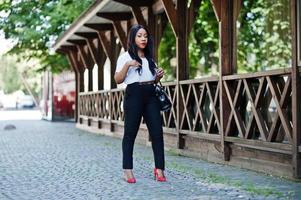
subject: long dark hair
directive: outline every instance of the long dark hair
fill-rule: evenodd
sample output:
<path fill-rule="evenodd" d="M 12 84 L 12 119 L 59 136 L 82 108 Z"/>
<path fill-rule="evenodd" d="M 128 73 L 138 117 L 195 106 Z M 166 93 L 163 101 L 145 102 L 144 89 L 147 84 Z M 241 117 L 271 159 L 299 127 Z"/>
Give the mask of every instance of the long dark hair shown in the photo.
<path fill-rule="evenodd" d="M 155 75 L 156 72 L 155 71 L 156 66 L 154 61 L 153 58 L 153 40 L 148 30 L 143 26 L 139 24 L 135 24 L 137 25 L 133 25 L 130 30 L 128 36 L 127 44 L 128 52 L 132 59 L 136 60 L 141 64 L 142 64 L 142 60 L 141 59 L 138 55 L 138 48 L 136 44 L 135 39 L 137 33 L 141 28 L 145 30 L 147 32 L 148 38 L 146 47 L 143 49 L 144 53 L 144 55 L 148 61 L 149 65 L 149 68 L 153 75 Z M 141 66 L 137 69 L 141 70 Z"/>

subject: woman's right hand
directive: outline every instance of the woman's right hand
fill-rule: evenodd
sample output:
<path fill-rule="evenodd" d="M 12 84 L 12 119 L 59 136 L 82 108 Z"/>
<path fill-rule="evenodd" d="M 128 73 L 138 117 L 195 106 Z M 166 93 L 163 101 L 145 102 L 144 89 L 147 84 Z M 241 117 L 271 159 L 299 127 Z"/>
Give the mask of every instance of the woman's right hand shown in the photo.
<path fill-rule="evenodd" d="M 114 78 L 117 84 L 119 84 L 123 82 L 127 74 L 129 67 L 133 66 L 134 67 L 142 66 L 141 65 L 138 61 L 134 60 L 130 60 L 132 61 L 127 61 L 124 65 L 121 71 L 115 73 Z"/>
<path fill-rule="evenodd" d="M 137 67 L 142 65 L 139 63 L 139 62 L 135 60 L 130 60 L 132 61 L 127 61 L 127 65 L 130 67 L 132 66 Z"/>

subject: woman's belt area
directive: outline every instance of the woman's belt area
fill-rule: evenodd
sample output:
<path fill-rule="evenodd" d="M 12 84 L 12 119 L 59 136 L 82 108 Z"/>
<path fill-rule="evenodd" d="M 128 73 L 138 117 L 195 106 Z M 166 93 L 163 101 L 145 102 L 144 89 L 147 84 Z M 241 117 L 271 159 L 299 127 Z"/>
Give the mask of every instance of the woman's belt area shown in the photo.
<path fill-rule="evenodd" d="M 150 81 L 138 82 L 139 85 L 145 85 L 154 84 L 156 82 L 154 80 Z"/>

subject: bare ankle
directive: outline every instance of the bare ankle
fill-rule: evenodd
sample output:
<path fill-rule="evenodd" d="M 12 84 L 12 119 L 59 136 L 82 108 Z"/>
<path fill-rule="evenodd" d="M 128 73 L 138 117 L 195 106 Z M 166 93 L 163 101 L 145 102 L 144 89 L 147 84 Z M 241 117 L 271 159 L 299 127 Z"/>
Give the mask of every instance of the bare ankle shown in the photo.
<path fill-rule="evenodd" d="M 134 176 L 132 170 L 133 169 L 124 169 L 124 175 L 128 178 L 133 178 Z"/>

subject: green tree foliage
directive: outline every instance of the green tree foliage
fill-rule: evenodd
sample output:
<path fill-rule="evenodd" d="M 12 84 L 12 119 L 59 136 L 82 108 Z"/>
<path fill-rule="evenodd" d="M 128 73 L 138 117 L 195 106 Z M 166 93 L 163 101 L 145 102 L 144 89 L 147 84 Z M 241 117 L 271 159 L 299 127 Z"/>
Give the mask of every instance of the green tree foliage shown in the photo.
<path fill-rule="evenodd" d="M 218 23 L 216 18 L 211 4 L 209 0 L 203 0 L 199 9 L 198 15 L 194 24 L 192 31 L 189 36 L 189 56 L 190 78 L 194 78 L 201 75 L 211 73 L 213 68 L 217 70 L 218 64 Z M 176 75 L 174 66 L 170 67 L 170 61 L 176 57 L 176 40 L 171 28 L 169 24 L 168 24 L 164 31 L 163 37 L 160 44 L 159 51 L 159 65 L 163 67 L 167 74 L 171 74 L 173 76 L 168 76 L 167 80 L 174 80 Z"/>
<path fill-rule="evenodd" d="M 290 17 L 290 0 L 271 0 L 267 1 L 263 0 L 249 0 L 247 1 L 243 1 L 243 4 L 238 21 L 238 72 L 245 72 L 260 71 L 264 70 L 287 67 L 290 67 L 291 57 L 291 40 Z"/>
<path fill-rule="evenodd" d="M 263 70 L 287 67 L 290 67 L 291 57 L 291 40 L 290 17 L 290 4 L 289 0 L 247 0 L 243 2 L 237 24 L 237 64 L 239 73 L 246 72 L 263 71 Z M 192 31 L 189 36 L 189 56 L 190 78 L 194 78 L 203 75 L 216 73 L 218 70 L 218 53 L 219 49 L 218 23 L 209 0 L 203 0 L 199 9 L 199 14 L 196 19 Z M 174 80 L 175 74 L 175 68 L 170 68 L 170 62 L 176 55 L 176 41 L 170 26 L 167 26 L 160 44 L 159 53 L 159 64 L 165 68 L 168 73 L 173 71 L 173 78 L 169 77 L 169 80 Z"/>
<path fill-rule="evenodd" d="M 213 73 L 219 71 L 217 70 L 219 60 L 218 47 L 219 36 L 218 23 L 213 9 L 211 4 L 209 0 L 203 0 L 199 9 L 198 15 L 194 24 L 193 29 L 189 37 L 189 54 L 190 74 L 190 78 L 194 78 L 194 77 L 206 74 Z"/>
<path fill-rule="evenodd" d="M 2 56 L 0 58 L 0 72 L 1 70 L 0 77 L 0 90 L 2 90 L 6 93 L 11 93 L 17 90 L 21 87 L 21 85 L 18 68 L 17 69 L 16 61 L 17 60 L 12 57 Z"/>
<path fill-rule="evenodd" d="M 4 31 L 6 38 L 10 38 L 17 41 L 16 45 L 8 52 L 11 54 L 16 54 L 28 60 L 34 58 L 40 60 L 41 67 L 37 70 L 41 70 L 48 68 L 55 72 L 69 67 L 65 57 L 58 54 L 49 54 L 49 48 L 57 37 L 60 34 L 66 30 L 73 20 L 77 17 L 90 5 L 93 0 L 21 0 L 23 1 L 15 0 L 2 0 L 0 6 L 0 29 Z"/>
<path fill-rule="evenodd" d="M 30 92 L 38 99 L 40 93 L 41 87 L 41 74 L 37 74 L 35 68 L 40 66 L 37 60 L 31 60 L 27 62 L 23 61 L 18 63 L 16 56 L 6 55 L 2 55 L 0 58 L 0 90 L 4 90 L 4 93 L 9 94 L 13 93 L 18 90 L 22 90 L 26 94 L 30 94 Z M 28 86 L 27 88 L 25 84 L 25 80 Z"/>
<path fill-rule="evenodd" d="M 93 0 L 3 0 L 0 3 L 0 29 L 4 31 L 6 38 L 11 38 L 17 40 L 16 46 L 9 53 L 21 55 L 27 59 L 34 58 L 38 58 L 41 64 L 39 69 L 50 68 L 54 71 L 58 71 L 69 67 L 65 57 L 58 54 L 50 55 L 48 49 L 60 33 L 64 32 L 73 21 L 91 4 Z M 238 72 L 251 71 L 259 71 L 274 68 L 287 67 L 290 62 L 291 56 L 290 4 L 288 0 L 245 0 L 243 4 L 239 18 L 237 31 L 238 37 Z M 193 26 L 193 30 L 189 37 L 189 56 L 190 78 L 214 72 L 218 65 L 218 28 L 217 21 L 214 14 L 210 0 L 202 0 L 199 10 L 199 14 Z M 169 75 L 167 79 L 174 80 L 175 74 L 175 68 L 170 67 L 172 58 L 176 57 L 176 41 L 169 24 L 164 33 L 159 50 L 159 65 L 163 67 Z"/>
<path fill-rule="evenodd" d="M 168 23 L 163 34 L 160 44 L 158 52 L 159 66 L 163 68 L 165 71 L 166 76 L 164 76 L 165 81 L 171 81 L 175 79 L 176 75 L 176 66 L 172 66 L 171 61 L 170 63 L 171 59 L 172 59 L 176 57 L 176 39 L 173 32 L 171 27 L 169 23 Z"/>

